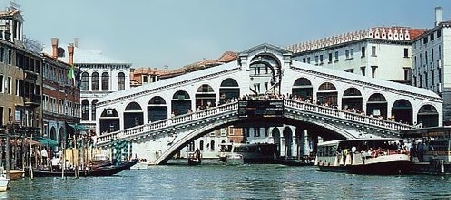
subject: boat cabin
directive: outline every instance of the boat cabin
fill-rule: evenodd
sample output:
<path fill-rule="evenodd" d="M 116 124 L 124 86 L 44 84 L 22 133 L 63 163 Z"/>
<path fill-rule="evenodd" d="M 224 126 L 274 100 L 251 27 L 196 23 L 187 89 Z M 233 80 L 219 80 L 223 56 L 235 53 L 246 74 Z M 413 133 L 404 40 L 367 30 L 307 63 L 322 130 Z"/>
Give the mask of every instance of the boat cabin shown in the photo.
<path fill-rule="evenodd" d="M 433 162 L 437 160 L 442 160 L 445 164 L 451 162 L 451 127 L 434 127 L 432 128 L 426 128 L 414 130 L 405 130 L 401 132 L 401 137 L 406 139 L 410 141 L 411 145 L 411 153 L 414 162 Z"/>

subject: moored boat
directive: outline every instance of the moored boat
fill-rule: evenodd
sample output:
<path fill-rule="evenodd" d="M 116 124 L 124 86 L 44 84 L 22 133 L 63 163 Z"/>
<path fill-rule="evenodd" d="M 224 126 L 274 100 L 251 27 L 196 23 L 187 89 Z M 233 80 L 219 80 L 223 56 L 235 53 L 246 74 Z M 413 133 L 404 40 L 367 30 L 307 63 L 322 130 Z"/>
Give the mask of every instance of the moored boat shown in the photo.
<path fill-rule="evenodd" d="M 19 179 L 23 177 L 25 172 L 24 170 L 10 170 L 10 180 L 15 180 Z"/>
<path fill-rule="evenodd" d="M 221 148 L 218 155 L 219 159 L 224 162 L 227 162 L 227 156 L 233 154 L 238 154 L 242 155 L 244 163 L 275 163 L 277 158 L 277 148 L 276 144 L 268 143 L 254 143 L 250 144 L 244 143 L 220 143 Z"/>
<path fill-rule="evenodd" d="M 411 164 L 409 153 L 407 150 L 401 148 L 402 142 L 398 139 L 376 138 L 369 139 L 336 140 L 323 142 L 318 144 L 318 149 L 314 165 L 318 167 L 320 171 L 338 171 L 359 174 L 406 174 L 411 172 L 412 162 Z"/>
<path fill-rule="evenodd" d="M 79 170 L 78 176 L 82 177 L 95 176 L 109 176 L 114 175 L 124 170 L 128 170 L 137 163 L 138 159 L 134 159 L 134 160 L 122 162 L 116 165 L 110 165 L 97 167 L 93 168 L 83 169 Z M 33 169 L 32 172 L 34 177 L 55 177 L 62 176 L 62 172 L 61 170 L 39 169 Z M 64 176 L 73 177 L 77 176 L 75 170 L 71 169 L 69 170 L 65 170 L 64 172 Z M 25 176 L 30 176 L 29 170 L 25 170 Z"/>
<path fill-rule="evenodd" d="M 9 184 L 10 179 L 8 179 L 3 175 L 1 176 L 0 177 L 0 192 L 6 192 L 4 191 L 8 190 Z"/>
<path fill-rule="evenodd" d="M 451 127 L 437 127 L 425 128 L 413 130 L 405 130 L 401 131 L 401 137 L 409 141 L 410 150 L 412 159 L 412 173 L 419 174 L 451 174 Z"/>

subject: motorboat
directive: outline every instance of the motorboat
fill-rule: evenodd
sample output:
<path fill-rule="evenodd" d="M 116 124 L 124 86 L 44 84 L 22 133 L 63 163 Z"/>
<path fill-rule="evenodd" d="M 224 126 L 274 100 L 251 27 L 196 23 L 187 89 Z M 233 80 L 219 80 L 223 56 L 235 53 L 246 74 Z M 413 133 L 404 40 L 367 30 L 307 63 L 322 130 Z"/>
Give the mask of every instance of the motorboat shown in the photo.
<path fill-rule="evenodd" d="M 197 165 L 201 164 L 201 154 L 199 150 L 194 151 L 196 152 L 188 152 L 187 156 L 188 158 L 188 165 Z"/>
<path fill-rule="evenodd" d="M 276 144 L 268 143 L 250 143 L 252 144 L 244 143 L 220 143 L 220 151 L 218 157 L 220 161 L 227 162 L 227 158 L 229 155 L 238 154 L 243 157 L 243 162 L 248 163 L 275 163 L 277 156 L 277 148 Z"/>
<path fill-rule="evenodd" d="M 228 165 L 239 165 L 244 164 L 244 159 L 243 155 L 235 153 L 231 154 L 228 154 L 226 157 L 226 161 L 224 162 Z"/>
<path fill-rule="evenodd" d="M 317 152 L 314 165 L 319 167 L 319 171 L 338 171 L 359 174 L 405 174 L 410 173 L 412 165 L 408 150 L 402 148 L 402 140 L 394 138 L 395 139 L 381 138 L 372 138 L 368 139 L 335 140 L 330 141 L 326 141 L 318 144 Z"/>
<path fill-rule="evenodd" d="M 6 173 L 4 172 L 6 172 L 2 167 L 0 170 L 0 192 L 4 192 L 8 190 L 9 188 L 9 183 L 10 179 L 6 177 Z"/>

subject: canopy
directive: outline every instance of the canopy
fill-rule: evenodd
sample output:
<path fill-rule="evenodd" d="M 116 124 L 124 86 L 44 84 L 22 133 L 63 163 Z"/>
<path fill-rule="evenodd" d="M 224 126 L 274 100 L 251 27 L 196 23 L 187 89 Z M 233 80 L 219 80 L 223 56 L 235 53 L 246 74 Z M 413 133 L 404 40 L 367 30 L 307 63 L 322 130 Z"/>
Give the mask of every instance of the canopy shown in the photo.
<path fill-rule="evenodd" d="M 52 147 L 54 147 L 58 146 L 58 142 L 54 140 L 47 138 L 40 138 L 36 140 L 40 143 L 41 143 L 41 145 Z"/>
<path fill-rule="evenodd" d="M 81 125 L 77 123 L 67 123 L 69 126 L 75 130 L 88 130 L 89 128 L 84 125 Z"/>

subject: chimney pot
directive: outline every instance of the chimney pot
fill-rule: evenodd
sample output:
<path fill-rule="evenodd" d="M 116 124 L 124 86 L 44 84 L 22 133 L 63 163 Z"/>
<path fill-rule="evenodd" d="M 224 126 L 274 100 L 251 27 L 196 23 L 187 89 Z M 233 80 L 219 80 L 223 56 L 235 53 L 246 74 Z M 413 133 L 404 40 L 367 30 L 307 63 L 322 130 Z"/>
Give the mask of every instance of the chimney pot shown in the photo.
<path fill-rule="evenodd" d="M 57 59 L 58 57 L 58 45 L 59 39 L 57 38 L 51 38 L 52 52 L 52 58 Z"/>
<path fill-rule="evenodd" d="M 71 65 L 73 65 L 73 58 L 74 48 L 74 44 L 72 43 L 70 43 L 68 47 L 69 59 L 68 63 Z"/>

